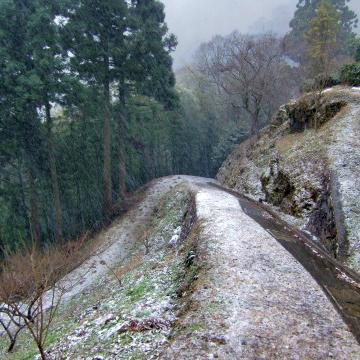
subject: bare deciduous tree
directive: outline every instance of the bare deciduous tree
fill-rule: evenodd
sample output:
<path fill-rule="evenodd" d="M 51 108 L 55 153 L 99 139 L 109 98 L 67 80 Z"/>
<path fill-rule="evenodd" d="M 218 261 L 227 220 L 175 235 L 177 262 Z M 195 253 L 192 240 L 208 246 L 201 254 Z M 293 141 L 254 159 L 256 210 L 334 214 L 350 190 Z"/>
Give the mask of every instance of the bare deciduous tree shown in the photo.
<path fill-rule="evenodd" d="M 62 297 L 74 285 L 59 280 L 68 273 L 81 261 L 81 255 L 82 240 L 61 247 L 40 251 L 35 248 L 9 256 L 0 266 L 0 325 L 8 335 L 9 341 L 9 352 L 13 350 L 18 336 L 23 330 L 27 330 L 37 347 L 42 359 L 46 359 L 45 347 L 51 326 L 58 311 Z"/>
<path fill-rule="evenodd" d="M 212 80 L 221 92 L 226 95 L 227 100 L 231 106 L 239 110 L 240 114 L 246 113 L 250 120 L 250 134 L 254 135 L 258 132 L 261 120 L 268 121 L 279 106 L 288 100 L 294 88 L 291 83 L 291 68 L 283 54 L 281 40 L 271 34 L 256 36 L 244 35 L 234 32 L 226 37 L 217 36 L 212 41 L 201 46 L 197 58 L 198 70 Z"/>

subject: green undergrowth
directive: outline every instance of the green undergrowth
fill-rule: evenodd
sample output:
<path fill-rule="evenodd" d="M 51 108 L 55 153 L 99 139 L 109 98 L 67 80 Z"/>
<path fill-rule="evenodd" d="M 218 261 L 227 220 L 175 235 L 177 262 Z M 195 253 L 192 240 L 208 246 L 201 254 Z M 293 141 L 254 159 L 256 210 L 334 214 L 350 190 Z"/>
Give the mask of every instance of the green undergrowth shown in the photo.
<path fill-rule="evenodd" d="M 132 255 L 125 263 L 121 263 L 110 272 L 108 277 L 99 280 L 94 287 L 72 300 L 58 312 L 48 339 L 47 348 L 50 358 L 60 359 L 90 359 L 94 358 L 115 359 L 148 359 L 158 356 L 169 340 L 182 305 L 180 299 L 189 291 L 199 269 L 196 263 L 196 237 L 192 229 L 195 213 L 192 194 L 185 186 L 179 185 L 166 194 L 157 205 L 146 225 L 146 230 L 133 249 Z M 36 354 L 36 349 L 27 335 L 23 333 L 13 354 L 6 354 L 6 337 L 0 336 L 0 358 L 12 360 L 33 359 Z M 113 272 L 121 278 L 121 284 L 111 273 Z"/>

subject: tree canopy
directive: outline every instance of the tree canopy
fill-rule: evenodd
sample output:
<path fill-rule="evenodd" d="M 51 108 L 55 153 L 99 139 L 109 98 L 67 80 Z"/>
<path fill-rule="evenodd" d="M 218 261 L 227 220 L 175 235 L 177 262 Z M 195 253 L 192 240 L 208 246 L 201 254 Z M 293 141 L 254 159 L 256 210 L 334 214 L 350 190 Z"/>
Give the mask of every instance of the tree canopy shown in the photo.
<path fill-rule="evenodd" d="M 127 191 L 132 191 L 155 177 L 178 173 L 213 176 L 226 155 L 219 143 L 224 133 L 222 116 L 211 114 L 209 103 L 216 111 L 213 101 L 203 95 L 176 88 L 171 55 L 177 43 L 175 36 L 169 33 L 165 20 L 164 7 L 159 1 L 85 0 L 7 0 L 0 3 L 0 212 L 0 255 L 11 249 L 35 242 L 39 246 L 75 238 L 84 232 L 95 231 L 124 207 Z"/>
<path fill-rule="evenodd" d="M 326 1 L 322 1 L 319 5 L 315 17 L 311 19 L 308 30 L 305 34 L 305 38 L 307 42 L 307 48 L 306 50 L 312 66 L 314 74 L 324 73 L 328 75 L 331 69 L 331 64 L 340 45 L 339 45 L 337 37 L 339 33 L 339 21 L 340 17 L 334 5 Z"/>
<path fill-rule="evenodd" d="M 302 64 L 306 63 L 308 58 L 306 51 L 307 45 L 306 34 L 309 30 L 309 27 L 312 19 L 316 18 L 319 5 L 325 0 L 299 0 L 298 2 L 296 11 L 293 18 L 290 23 L 290 31 L 286 38 L 287 51 L 292 58 Z M 355 36 L 354 29 L 358 23 L 357 15 L 348 7 L 349 0 L 326 0 L 327 4 L 334 6 L 338 14 L 339 20 L 339 25 L 336 36 L 339 44 L 336 55 L 339 56 L 349 56 L 353 55 L 353 49 L 351 45 Z"/>

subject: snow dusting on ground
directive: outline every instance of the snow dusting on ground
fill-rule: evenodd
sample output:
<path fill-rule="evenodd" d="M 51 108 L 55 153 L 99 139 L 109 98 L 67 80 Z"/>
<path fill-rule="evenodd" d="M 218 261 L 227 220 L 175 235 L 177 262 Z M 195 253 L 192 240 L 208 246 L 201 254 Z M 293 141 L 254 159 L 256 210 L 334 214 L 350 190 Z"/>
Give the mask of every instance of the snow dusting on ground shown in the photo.
<path fill-rule="evenodd" d="M 104 237 L 104 243 L 102 248 L 88 260 L 78 268 L 72 272 L 62 281 L 61 286 L 70 290 L 64 294 L 62 301 L 65 302 L 80 294 L 100 278 L 108 273 L 110 268 L 127 258 L 136 243 L 138 237 L 142 230 L 154 207 L 163 195 L 172 188 L 184 181 L 186 177 L 176 176 L 164 178 L 159 181 L 155 181 L 151 187 L 147 190 L 144 200 L 127 214 L 114 223 L 111 227 L 99 235 Z"/>
<path fill-rule="evenodd" d="M 244 213 L 237 198 L 208 184 L 214 180 L 185 176 L 176 176 L 158 180 L 151 185 L 144 200 L 102 235 L 108 240 L 107 248 L 69 275 L 70 280 L 90 276 L 66 296 L 48 339 L 47 348 L 49 360 L 162 359 L 303 359 L 325 359 L 354 360 L 360 358 L 360 347 L 319 286 L 298 262 L 263 228 Z M 4 336 L 0 336 L 0 356 L 6 356 L 10 360 L 21 359 L 37 359 L 36 350 L 28 337 L 23 336 L 19 339 L 18 352 L 10 355 L 3 353 Z M 339 272 L 341 278 L 347 275 Z"/>
<path fill-rule="evenodd" d="M 163 356 L 168 359 L 178 358 L 261 359 L 360 359 L 360 349 L 355 340 L 335 310 L 318 285 L 296 260 L 268 233 L 242 211 L 236 198 L 222 191 L 210 188 L 201 190 L 197 196 L 198 217 L 204 221 L 203 234 L 201 248 L 206 254 L 205 258 L 207 271 L 191 298 L 193 309 L 179 323 L 185 328 L 191 325 L 196 329 L 190 337 L 185 331 L 178 336 Z"/>
<path fill-rule="evenodd" d="M 360 96 L 357 104 L 351 105 L 344 116 L 339 116 L 333 126 L 333 131 L 334 137 L 328 151 L 332 175 L 336 181 L 337 189 L 339 191 L 342 210 L 344 214 L 344 225 L 346 230 L 349 246 L 348 253 L 350 256 L 348 260 L 348 265 L 359 271 L 360 267 L 360 180 L 359 172 L 360 165 Z M 352 91 L 360 90 L 360 88 L 353 88 Z"/>

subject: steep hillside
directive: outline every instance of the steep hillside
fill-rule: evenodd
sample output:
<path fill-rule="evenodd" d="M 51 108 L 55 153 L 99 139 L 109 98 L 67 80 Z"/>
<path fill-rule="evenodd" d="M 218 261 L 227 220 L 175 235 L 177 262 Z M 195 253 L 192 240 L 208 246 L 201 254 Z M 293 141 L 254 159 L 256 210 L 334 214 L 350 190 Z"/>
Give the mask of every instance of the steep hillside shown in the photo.
<path fill-rule="evenodd" d="M 74 281 L 71 291 L 64 296 L 46 341 L 46 360 L 165 359 L 295 359 L 359 359 L 360 324 L 358 306 L 360 302 L 360 279 L 335 262 L 322 250 L 310 242 L 298 232 L 257 203 L 223 189 L 211 179 L 175 175 L 150 184 L 141 202 L 101 234 L 107 246 L 66 277 L 65 282 Z M 13 353 L 7 353 L 7 340 L 5 332 L 0 332 L 0 359 L 37 359 L 35 346 L 26 332 L 21 333 Z"/>
<path fill-rule="evenodd" d="M 360 190 L 360 89 L 335 87 L 319 93 L 306 94 L 299 99 L 281 107 L 271 124 L 262 130 L 256 139 L 250 139 L 242 144 L 226 159 L 216 178 L 224 185 L 239 192 L 244 193 L 257 200 L 273 205 L 285 219 L 314 234 L 320 242 L 332 255 L 356 270 L 360 270 L 360 206 L 359 202 Z"/>

